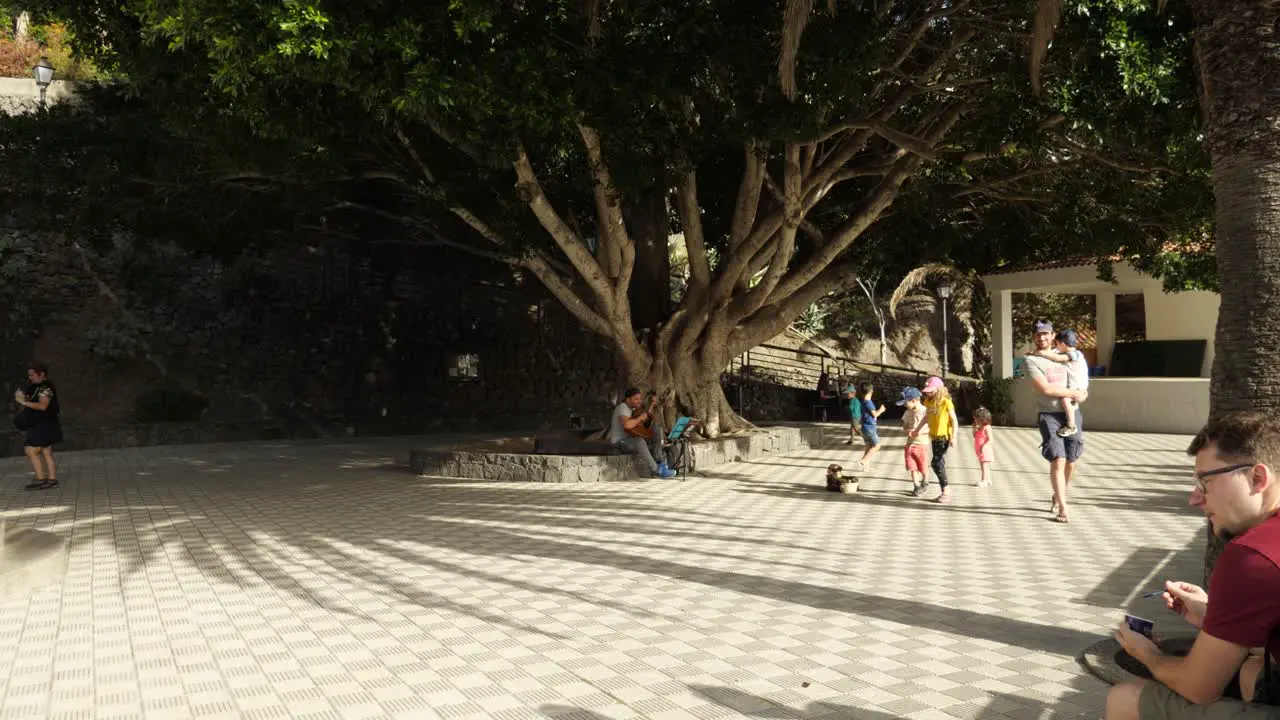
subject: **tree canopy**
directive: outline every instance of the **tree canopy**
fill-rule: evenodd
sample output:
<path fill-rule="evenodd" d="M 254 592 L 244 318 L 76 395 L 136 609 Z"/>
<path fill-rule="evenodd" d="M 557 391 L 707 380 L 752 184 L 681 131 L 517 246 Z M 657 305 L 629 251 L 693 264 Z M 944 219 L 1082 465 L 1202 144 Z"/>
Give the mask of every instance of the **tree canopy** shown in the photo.
<path fill-rule="evenodd" d="M 87 56 L 124 79 L 154 115 L 155 132 L 184 142 L 203 136 L 203 154 L 161 164 L 171 172 L 251 193 L 305 187 L 291 220 L 314 231 L 460 247 L 501 260 L 538 279 L 587 328 L 614 343 L 628 379 L 673 391 L 677 402 L 706 416 L 728 414 L 714 382 L 728 358 L 782 330 L 804 308 L 870 265 L 945 260 L 972 267 L 1058 255 L 1131 253 L 1155 262 L 1172 243 L 1204 242 L 1209 233 L 1206 163 L 1198 138 L 1186 16 L 1175 8 L 1160 17 L 1135 0 L 1084 0 L 1070 4 L 1042 70 L 1044 93 L 1033 97 L 1026 75 L 1029 16 L 1025 4 L 979 0 L 786 2 L 755 0 L 452 0 L 447 3 L 340 3 L 327 0 L 245 3 L 193 0 L 43 1 L 40 10 L 67 19 Z M 691 274 L 683 296 L 667 308 L 665 287 L 639 287 L 675 229 L 683 232 Z M 638 311 L 646 295 L 662 298 L 657 313 Z M 157 165 L 156 155 L 143 153 L 130 172 Z"/>

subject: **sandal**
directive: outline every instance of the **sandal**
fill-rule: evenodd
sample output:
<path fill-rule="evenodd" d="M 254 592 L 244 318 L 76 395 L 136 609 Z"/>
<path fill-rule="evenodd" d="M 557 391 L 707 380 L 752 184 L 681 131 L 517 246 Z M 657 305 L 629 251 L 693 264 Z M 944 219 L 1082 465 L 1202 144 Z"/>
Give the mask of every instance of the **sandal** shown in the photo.
<path fill-rule="evenodd" d="M 1055 522 L 1065 524 L 1069 524 L 1069 518 L 1065 512 L 1060 512 L 1054 519 Z"/>
<path fill-rule="evenodd" d="M 1058 499 L 1055 494 L 1051 499 L 1051 506 L 1049 512 L 1052 513 L 1056 513 L 1059 508 L 1059 504 Z"/>

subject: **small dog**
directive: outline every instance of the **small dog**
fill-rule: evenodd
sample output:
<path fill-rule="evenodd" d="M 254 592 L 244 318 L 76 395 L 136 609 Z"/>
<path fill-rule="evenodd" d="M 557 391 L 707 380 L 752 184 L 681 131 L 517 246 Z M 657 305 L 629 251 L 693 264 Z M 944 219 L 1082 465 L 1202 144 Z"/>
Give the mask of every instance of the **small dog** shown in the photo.
<path fill-rule="evenodd" d="M 844 474 L 843 469 L 839 464 L 832 464 L 827 468 L 826 479 L 826 491 L 849 493 L 857 492 L 858 478 L 854 476 Z"/>

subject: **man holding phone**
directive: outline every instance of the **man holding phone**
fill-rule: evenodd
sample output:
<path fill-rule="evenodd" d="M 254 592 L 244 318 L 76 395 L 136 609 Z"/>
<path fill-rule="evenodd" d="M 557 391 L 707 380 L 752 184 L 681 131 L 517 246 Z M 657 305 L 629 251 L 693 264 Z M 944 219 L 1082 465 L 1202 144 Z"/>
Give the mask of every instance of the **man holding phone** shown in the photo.
<path fill-rule="evenodd" d="M 1272 414 L 1252 411 L 1226 414 L 1208 423 L 1195 438 L 1187 452 L 1195 458 L 1195 486 L 1189 502 L 1204 511 L 1215 534 L 1229 541 L 1218 560 L 1210 581 L 1211 596 L 1204 589 L 1186 582 L 1168 582 L 1163 596 L 1168 607 L 1201 631 L 1186 657 L 1165 656 L 1151 640 L 1123 624 L 1114 634 L 1126 651 L 1149 669 L 1156 681 L 1118 685 L 1110 690 L 1106 703 L 1106 720 L 1256 720 L 1280 718 L 1280 685 L 1274 659 L 1280 656 L 1280 536 L 1280 418 Z M 1261 656 L 1250 656 L 1252 648 L 1265 648 Z"/>

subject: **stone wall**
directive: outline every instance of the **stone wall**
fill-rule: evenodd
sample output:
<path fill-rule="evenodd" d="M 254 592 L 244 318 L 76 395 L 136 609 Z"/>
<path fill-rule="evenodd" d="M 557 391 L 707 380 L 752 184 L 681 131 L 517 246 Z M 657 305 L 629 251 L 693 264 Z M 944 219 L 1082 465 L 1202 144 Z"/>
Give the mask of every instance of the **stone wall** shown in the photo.
<path fill-rule="evenodd" d="M 419 450 L 411 452 L 410 463 L 412 470 L 422 476 L 512 482 L 574 483 L 622 481 L 634 479 L 636 475 L 632 455 L 546 455 L 459 450 Z"/>
<path fill-rule="evenodd" d="M 31 357 L 49 363 L 62 400 L 67 449 L 211 439 L 387 434 L 466 430 L 527 430 L 566 427 L 570 413 L 585 416 L 591 425 L 604 422 L 618 381 L 613 353 L 581 328 L 533 281 L 513 275 L 507 268 L 451 252 L 350 252 L 340 247 L 304 247 L 223 263 L 181 256 L 139 279 L 117 274 L 109 259 L 94 255 L 92 274 L 64 240 L 28 237 L 38 250 L 17 298 L 30 316 L 6 326 L 0 353 L 0 390 L 8 396 L 20 382 Z M 209 400 L 205 415 L 181 429 L 142 430 L 133 413 L 137 398 L 160 383 L 161 367 L 177 382 Z M 117 329 L 129 330 L 130 322 L 146 325 L 129 339 L 143 344 L 124 357 L 107 357 L 102 346 Z M 455 357 L 465 355 L 478 360 L 476 377 L 451 377 Z"/>
<path fill-rule="evenodd" d="M 14 78 L 0 77 L 0 115 L 13 115 L 33 112 L 39 108 L 39 90 L 32 78 Z M 55 80 L 46 91 L 46 104 L 52 104 L 74 98 L 74 84 Z"/>
<path fill-rule="evenodd" d="M 509 439 L 493 442 L 445 448 L 429 448 L 411 451 L 410 467 L 422 477 L 515 482 L 577 483 L 634 480 L 641 469 L 638 456 L 617 453 L 606 447 L 608 454 L 590 455 L 533 454 L 531 440 Z M 794 452 L 823 445 L 821 427 L 811 426 L 777 426 L 758 429 L 746 434 L 692 442 L 688 445 L 696 475 L 726 464 Z M 525 452 L 513 452 L 516 446 L 525 446 Z"/>

